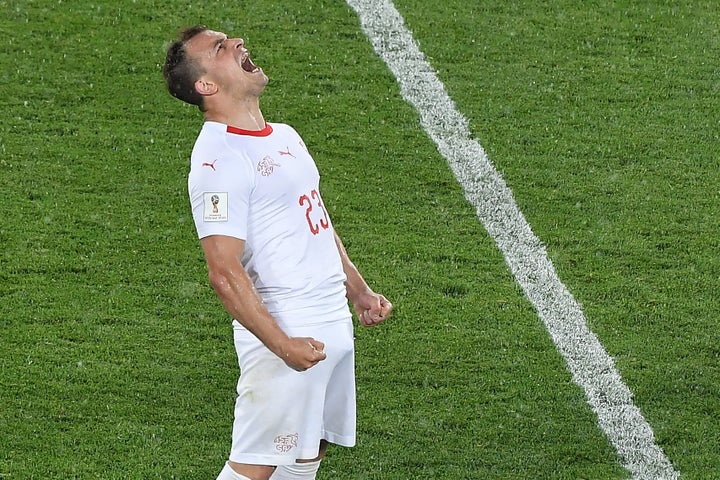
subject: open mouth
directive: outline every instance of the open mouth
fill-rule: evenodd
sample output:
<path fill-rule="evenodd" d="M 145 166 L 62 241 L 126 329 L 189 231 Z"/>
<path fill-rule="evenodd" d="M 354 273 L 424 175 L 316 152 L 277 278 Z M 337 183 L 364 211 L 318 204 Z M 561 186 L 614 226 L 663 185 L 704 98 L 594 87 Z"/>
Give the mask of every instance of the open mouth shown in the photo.
<path fill-rule="evenodd" d="M 256 66 L 252 61 L 249 56 L 250 55 L 246 55 L 241 64 L 241 67 L 246 71 L 250 73 L 254 73 L 258 71 L 259 71 L 259 67 Z"/>

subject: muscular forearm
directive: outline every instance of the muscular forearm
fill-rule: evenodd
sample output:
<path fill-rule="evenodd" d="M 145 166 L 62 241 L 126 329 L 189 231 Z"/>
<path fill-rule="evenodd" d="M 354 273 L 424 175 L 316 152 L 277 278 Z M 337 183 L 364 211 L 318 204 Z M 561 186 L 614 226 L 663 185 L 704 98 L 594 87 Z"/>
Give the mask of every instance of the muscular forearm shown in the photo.
<path fill-rule="evenodd" d="M 252 333 L 272 352 L 283 360 L 288 366 L 300 370 L 308 369 L 325 358 L 324 344 L 312 338 L 291 338 L 283 331 L 264 305 L 249 276 L 240 261 L 244 247 L 244 242 L 231 237 L 213 236 L 203 238 L 201 242 L 207 261 L 210 282 L 228 313 Z"/>
<path fill-rule="evenodd" d="M 210 278 L 213 286 L 225 308 L 232 316 L 259 339 L 267 348 L 281 359 L 289 366 L 297 370 L 306 370 L 326 358 L 324 351 L 324 344 L 316 339 L 308 337 L 289 337 L 280 327 L 272 316 L 263 305 L 262 301 L 244 270 L 232 274 L 224 273 L 211 273 Z"/>
<path fill-rule="evenodd" d="M 252 333 L 275 354 L 281 355 L 282 345 L 288 337 L 265 307 L 260 297 L 247 274 L 243 271 L 210 271 L 210 281 L 220 300 L 228 313 Z"/>
<path fill-rule="evenodd" d="M 375 293 L 368 285 L 354 264 L 350 259 L 339 236 L 335 233 L 335 239 L 342 262 L 343 268 L 347 278 L 345 283 L 347 298 L 352 303 L 359 321 L 366 326 L 374 326 L 383 321 L 389 316 L 393 309 L 392 304 L 382 295 Z"/>
<path fill-rule="evenodd" d="M 343 268 L 347 278 L 345 284 L 346 285 L 347 297 L 352 303 L 356 303 L 362 295 L 369 293 L 371 290 L 357 268 L 350 259 L 344 246 L 341 240 L 337 234 L 335 234 L 335 239 L 341 259 Z"/>

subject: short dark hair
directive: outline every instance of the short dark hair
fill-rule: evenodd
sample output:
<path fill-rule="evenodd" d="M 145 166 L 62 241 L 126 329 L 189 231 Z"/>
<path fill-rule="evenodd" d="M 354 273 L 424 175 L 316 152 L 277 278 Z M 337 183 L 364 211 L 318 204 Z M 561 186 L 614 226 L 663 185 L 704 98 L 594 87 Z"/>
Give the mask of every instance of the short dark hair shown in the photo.
<path fill-rule="evenodd" d="M 204 101 L 203 96 L 198 93 L 194 85 L 197 79 L 205 72 L 199 65 L 187 56 L 185 49 L 187 42 L 199 34 L 209 29 L 204 25 L 195 25 L 181 31 L 178 39 L 168 47 L 165 63 L 163 69 L 163 73 L 169 93 L 173 96 L 185 102 L 198 106 L 200 110 L 204 110 Z"/>

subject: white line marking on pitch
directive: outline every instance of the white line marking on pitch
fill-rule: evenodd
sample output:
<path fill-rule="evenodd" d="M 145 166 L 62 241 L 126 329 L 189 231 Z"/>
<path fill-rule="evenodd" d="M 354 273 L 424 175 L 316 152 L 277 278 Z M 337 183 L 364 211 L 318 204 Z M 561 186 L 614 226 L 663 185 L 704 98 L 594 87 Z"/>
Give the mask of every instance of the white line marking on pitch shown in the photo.
<path fill-rule="evenodd" d="M 376 52 L 385 62 L 396 77 L 404 99 L 418 110 L 423 126 L 449 164 L 465 191 L 466 198 L 476 207 L 477 215 L 504 255 L 511 271 L 545 324 L 557 348 L 566 360 L 574 382 L 584 389 L 589 404 L 598 417 L 598 422 L 618 453 L 620 460 L 635 479 L 662 480 L 680 478 L 655 441 L 652 429 L 632 400 L 632 394 L 621 378 L 611 358 L 587 326 L 581 308 L 558 277 L 542 243 L 534 234 L 515 202 L 512 193 L 494 167 L 479 143 L 470 136 L 467 119 L 458 111 L 404 23 L 402 18 L 390 0 L 346 0 L 359 16 L 363 30 L 369 38 Z"/>

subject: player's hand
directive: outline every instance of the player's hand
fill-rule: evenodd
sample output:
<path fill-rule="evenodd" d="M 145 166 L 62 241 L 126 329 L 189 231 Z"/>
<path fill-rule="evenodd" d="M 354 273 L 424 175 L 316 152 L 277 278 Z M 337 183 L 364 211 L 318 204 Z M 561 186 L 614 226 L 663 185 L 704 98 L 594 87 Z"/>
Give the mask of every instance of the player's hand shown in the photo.
<path fill-rule="evenodd" d="M 291 337 L 283 344 L 279 357 L 290 367 L 299 371 L 304 371 L 312 367 L 327 357 L 324 351 L 324 343 L 309 337 Z"/>
<path fill-rule="evenodd" d="M 386 320 L 390 315 L 394 307 L 391 302 L 386 299 L 383 295 L 372 292 L 364 294 L 354 303 L 354 307 L 359 320 L 362 325 L 368 327 L 374 326 Z"/>

